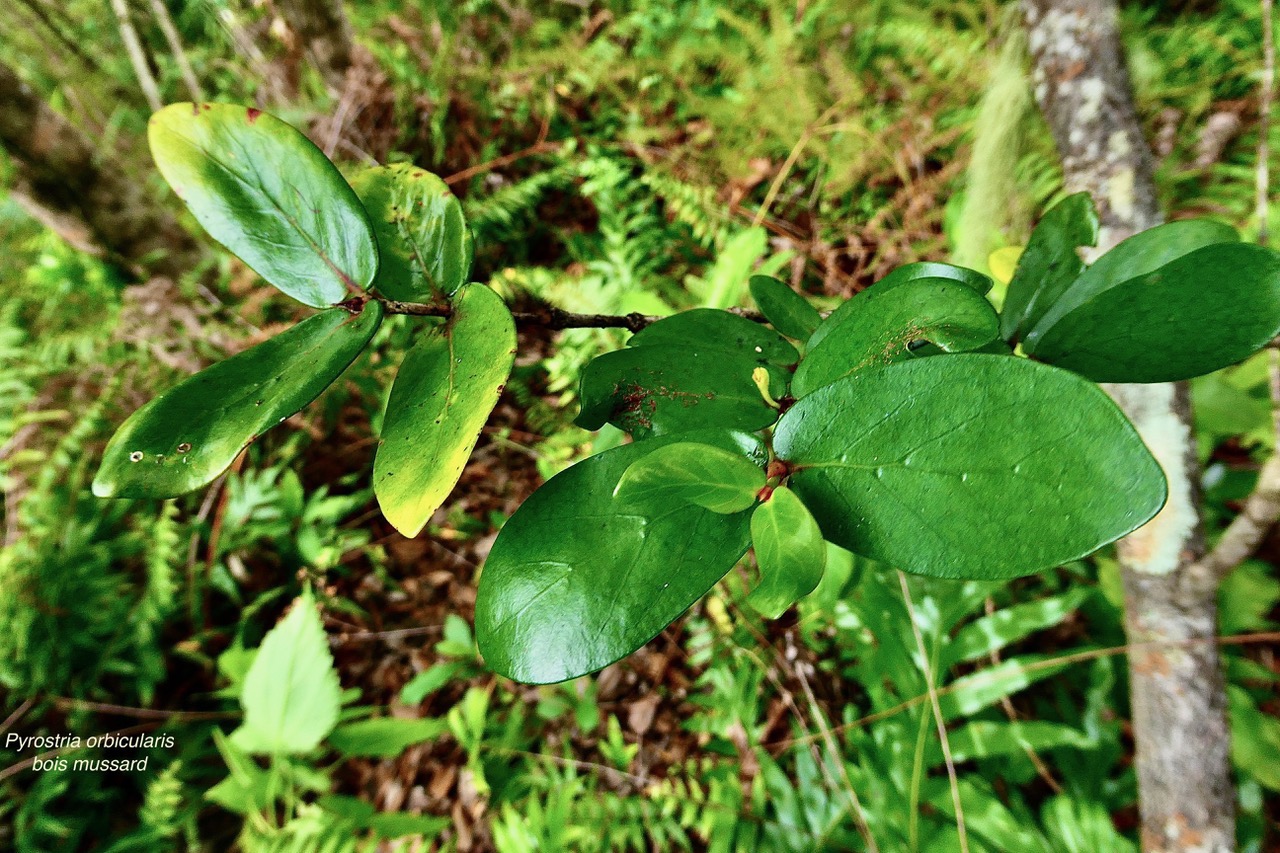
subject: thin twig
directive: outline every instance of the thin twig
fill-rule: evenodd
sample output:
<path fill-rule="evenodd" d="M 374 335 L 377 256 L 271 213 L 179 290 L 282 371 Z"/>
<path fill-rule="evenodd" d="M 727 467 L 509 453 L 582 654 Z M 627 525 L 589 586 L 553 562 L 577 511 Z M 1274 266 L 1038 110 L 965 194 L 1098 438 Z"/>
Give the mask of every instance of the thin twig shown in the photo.
<path fill-rule="evenodd" d="M 0 725 L 0 735 L 3 735 L 25 715 L 35 703 L 34 697 L 29 697 L 11 714 Z"/>
<path fill-rule="evenodd" d="M 634 333 L 663 318 L 636 312 L 624 315 L 582 314 L 568 311 L 552 306 L 544 306 L 535 311 L 512 312 L 517 325 L 534 326 L 556 331 L 578 328 L 622 328 Z M 453 309 L 447 304 L 382 301 L 385 313 L 413 316 L 450 317 Z M 755 322 L 768 322 L 761 313 L 742 309 L 728 309 L 730 313 Z"/>
<path fill-rule="evenodd" d="M 1259 139 L 1257 151 L 1256 184 L 1256 214 L 1259 225 L 1257 242 L 1265 247 L 1269 238 L 1269 138 L 1271 112 L 1274 95 L 1275 69 L 1275 55 L 1273 25 L 1273 0 L 1261 0 L 1263 36 L 1263 57 L 1264 63 L 1259 106 Z"/>
<path fill-rule="evenodd" d="M 171 54 L 190 93 L 195 101 L 204 101 L 204 94 L 197 77 L 184 49 L 178 32 L 163 0 L 150 0 L 151 9 L 160 28 L 169 46 Z"/>
<path fill-rule="evenodd" d="M 147 57 L 132 22 L 126 0 L 111 0 L 111 7 L 116 16 L 120 34 L 141 89 L 152 111 L 159 111 L 163 104 L 157 83 L 150 70 Z"/>
<path fill-rule="evenodd" d="M 920 667 L 926 679 L 926 685 L 948 776 L 961 853 L 969 853 L 967 830 L 954 761 L 950 748 L 948 736 L 939 701 L 934 672 L 922 634 L 916 619 L 916 614 L 906 575 L 899 569 L 897 573 L 920 658 Z"/>
<path fill-rule="evenodd" d="M 446 184 L 451 185 L 468 179 L 479 174 L 506 166 L 521 159 L 531 156 L 559 151 L 562 145 L 558 142 L 539 141 L 534 145 L 517 152 L 499 157 L 455 173 L 443 179 Z"/>
<path fill-rule="evenodd" d="M 56 706 L 63 710 L 84 711 L 139 719 L 182 722 L 208 720 L 236 719 L 242 716 L 241 712 L 197 711 L 187 711 L 145 708 L 98 702 L 68 697 L 48 697 Z"/>

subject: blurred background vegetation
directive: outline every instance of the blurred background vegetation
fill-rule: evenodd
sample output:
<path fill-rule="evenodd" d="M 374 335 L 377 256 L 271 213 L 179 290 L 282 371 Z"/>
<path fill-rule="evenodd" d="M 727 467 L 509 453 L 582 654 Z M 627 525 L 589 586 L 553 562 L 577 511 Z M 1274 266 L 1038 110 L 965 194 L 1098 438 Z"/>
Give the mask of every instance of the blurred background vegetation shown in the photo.
<path fill-rule="evenodd" d="M 151 751 L 145 773 L 34 772 L 30 754 L 0 744 L 0 847 L 23 851 L 444 849 L 451 850 L 861 850 L 860 821 L 884 849 L 956 850 L 961 818 L 974 851 L 1135 850 L 1136 805 L 1117 566 L 1107 554 L 1008 584 L 911 580 L 909 599 L 884 567 L 838 554 L 819 590 L 774 624 L 742 607 L 745 574 L 735 572 L 652 644 L 593 678 L 533 689 L 494 678 L 477 658 L 469 627 L 477 573 L 497 528 L 542 479 L 619 436 L 573 428 L 576 374 L 591 354 L 622 343 L 614 331 L 523 332 L 517 369 L 457 489 L 421 538 L 405 541 L 380 518 L 367 484 L 388 380 L 413 334 L 402 316 L 387 321 L 373 346 L 321 400 L 257 442 L 213 488 L 176 501 L 97 501 L 87 485 L 112 428 L 158 389 L 304 315 L 191 226 L 149 162 L 144 126 L 156 102 L 210 99 L 258 105 L 305 129 L 322 150 L 348 165 L 409 160 L 446 178 L 463 201 L 477 238 L 474 274 L 513 301 L 611 313 L 743 304 L 746 273 L 771 270 L 820 303 L 851 295 L 902 262 L 953 259 L 985 269 L 990 252 L 1022 243 L 1037 212 L 1062 192 L 1053 146 L 1031 102 L 1016 17 L 996 0 L 797 0 L 367 0 L 7 0 L 0 16 L 0 174 L 0 733 L 173 733 L 176 747 Z M 1141 116 L 1157 156 L 1160 191 L 1170 217 L 1215 216 L 1252 234 L 1261 22 L 1254 0 L 1128 3 L 1122 17 Z M 226 743 L 248 654 L 305 584 L 316 589 L 351 712 L 426 720 L 413 743 L 334 744 L 285 764 L 272 784 L 254 787 L 258 767 Z M 1228 668 L 1243 850 L 1280 846 L 1280 673 L 1272 631 L 1280 614 L 1279 539 L 1224 584 L 1221 625 Z M 1264 362 L 1252 361 L 1195 383 L 1209 523 L 1229 520 L 1273 444 Z M 931 679 L 947 722 L 962 815 L 957 814 L 927 698 Z"/>

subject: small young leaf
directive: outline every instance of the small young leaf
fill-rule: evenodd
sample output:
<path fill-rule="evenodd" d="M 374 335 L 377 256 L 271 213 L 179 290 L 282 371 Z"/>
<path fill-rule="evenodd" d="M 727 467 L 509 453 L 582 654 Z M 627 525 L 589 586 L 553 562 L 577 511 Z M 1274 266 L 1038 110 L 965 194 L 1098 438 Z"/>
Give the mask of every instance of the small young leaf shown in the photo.
<path fill-rule="evenodd" d="M 1140 277 L 1111 286 L 1055 322 L 1026 351 L 1038 360 L 1071 370 L 1099 382 L 1157 382 L 1176 381 L 1206 374 L 1247 358 L 1280 333 L 1280 254 L 1260 246 L 1223 242 L 1198 249 Z"/>
<path fill-rule="evenodd" d="M 368 215 L 356 195 L 333 164 L 303 134 L 281 120 L 255 109 L 229 104 L 178 103 L 156 112 L 150 120 L 148 135 L 153 156 L 163 176 L 209 234 L 281 291 L 317 309 L 341 302 L 370 286 L 377 268 L 378 252 Z"/>
<path fill-rule="evenodd" d="M 690 430 L 713 428 L 753 431 L 773 424 L 778 414 L 763 398 L 753 380 L 754 361 L 745 357 L 692 347 L 647 345 L 607 353 L 594 359 L 581 374 L 581 411 L 575 423 L 586 429 L 598 429 L 608 421 L 639 439 L 654 435 L 673 434 Z"/>
<path fill-rule="evenodd" d="M 757 494 L 766 482 L 764 471 L 740 453 L 692 442 L 677 442 L 657 449 L 636 461 L 625 471 L 614 492 L 617 501 L 630 505 L 669 509 L 684 504 L 691 504 L 725 514 L 743 512 L 755 503 Z"/>
<path fill-rule="evenodd" d="M 1046 303 L 1044 314 L 1025 334 L 1024 348 L 1029 352 L 1035 349 L 1041 337 L 1064 317 L 1078 309 L 1106 290 L 1147 275 L 1192 252 L 1208 246 L 1239 241 L 1239 234 L 1229 226 L 1209 220 L 1198 219 L 1171 222 L 1140 233 L 1123 241 L 1104 254 L 1078 277 L 1061 296 L 1051 303 Z"/>
<path fill-rule="evenodd" d="M 758 308 L 778 331 L 791 338 L 802 341 L 808 339 L 820 323 L 822 318 L 818 311 L 804 298 L 782 282 L 770 276 L 757 275 L 750 278 L 749 285 L 752 296 Z"/>
<path fill-rule="evenodd" d="M 587 459 L 561 472 L 536 491 L 503 526 L 481 573 L 475 612 L 476 639 L 487 664 L 502 675 L 527 683 L 556 683 L 597 670 L 641 647 L 711 588 L 745 553 L 749 540 L 749 514 L 723 515 L 685 504 L 642 509 L 613 498 L 614 489 L 624 472 L 641 457 L 675 441 L 695 441 L 739 452 L 763 466 L 766 457 L 759 440 L 746 434 L 708 431 L 674 438 L 657 438 L 618 447 Z"/>
<path fill-rule="evenodd" d="M 288 614 L 265 636 L 248 674 L 240 700 L 244 711 L 244 724 L 232 734 L 232 743 L 248 752 L 274 754 L 299 754 L 311 751 L 334 729 L 340 710 L 340 685 L 321 620 L 309 591 L 295 601 Z"/>
<path fill-rule="evenodd" d="M 466 286 L 455 299 L 453 315 L 445 326 L 424 332 L 421 340 L 406 354 L 390 395 L 374 467 L 374 488 L 383 514 L 405 537 L 416 537 L 456 484 L 473 447 L 509 376 L 516 347 L 515 328 L 510 312 L 496 293 L 480 283 Z"/>
<path fill-rule="evenodd" d="M 768 619 L 776 619 L 798 600 L 813 591 L 821 580 L 825 566 L 827 549 L 817 522 L 793 491 L 784 486 L 776 488 L 769 499 L 758 506 L 752 515 L 750 524 L 752 541 L 761 575 L 760 581 L 747 598 L 747 603 Z"/>
<path fill-rule="evenodd" d="M 775 430 L 774 449 L 793 469 L 789 484 L 818 520 L 827 539 L 852 551 L 916 573 L 938 577 L 998 579 L 1033 573 L 1085 555 L 1146 523 L 1165 502 L 1165 482 L 1160 469 L 1128 421 L 1098 386 L 1068 372 L 1018 358 L 963 353 L 867 368 L 811 393 L 784 414 Z"/>
<path fill-rule="evenodd" d="M 470 270 L 473 252 L 472 237 L 457 199 L 438 176 L 408 164 L 371 167 L 356 175 L 351 184 L 371 217 L 378 244 L 379 266 L 373 287 L 390 300 L 427 301 L 452 294 L 465 283 Z"/>
<path fill-rule="evenodd" d="M 97 497 L 171 498 L 208 485 L 231 464 L 242 449 L 267 430 L 310 403 L 350 365 L 378 329 L 383 313 L 381 303 L 369 302 L 357 316 L 337 307 L 318 314 L 269 340 L 207 368 L 150 401 L 128 418 L 108 443 L 92 489 Z"/>
<path fill-rule="evenodd" d="M 1077 251 L 1081 246 L 1092 246 L 1096 243 L 1099 225 L 1096 210 L 1088 193 L 1081 192 L 1068 196 L 1046 212 L 1033 231 L 1019 260 L 1005 298 L 1001 316 L 1001 336 L 1006 340 L 1025 338 L 1042 317 L 1066 291 L 1083 271 L 1084 264 Z"/>
<path fill-rule="evenodd" d="M 986 298 L 974 289 L 952 280 L 936 278 L 921 278 L 884 290 L 876 285 L 846 303 L 850 310 L 838 320 L 839 334 L 826 334 L 809 352 L 796 371 L 792 384 L 792 395 L 798 398 L 841 377 L 873 365 L 891 363 L 913 357 L 908 347 L 927 342 L 946 352 L 959 352 L 979 349 L 998 339 L 999 318 Z"/>

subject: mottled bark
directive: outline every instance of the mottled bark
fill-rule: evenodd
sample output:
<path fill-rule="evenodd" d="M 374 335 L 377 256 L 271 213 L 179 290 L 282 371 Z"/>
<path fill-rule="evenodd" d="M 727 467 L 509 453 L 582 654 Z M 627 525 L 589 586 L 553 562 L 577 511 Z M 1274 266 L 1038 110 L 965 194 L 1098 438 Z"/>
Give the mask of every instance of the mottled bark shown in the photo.
<path fill-rule="evenodd" d="M 145 186 L 130 178 L 108 152 L 99 152 L 85 136 L 51 108 L 7 65 L 0 61 L 0 144 L 18 165 L 15 197 L 32 213 L 79 248 L 89 250 L 140 278 L 150 273 L 177 277 L 193 268 L 202 255 L 199 246 L 168 210 L 156 202 Z"/>
<path fill-rule="evenodd" d="M 1187 387 L 1183 384 L 1109 386 L 1107 390 L 1135 424 L 1164 469 L 1170 486 L 1168 506 L 1150 523 L 1121 542 L 1119 549 L 1126 595 L 1126 630 L 1130 642 L 1147 644 L 1129 654 L 1131 693 L 1143 845 L 1145 851 L 1227 851 L 1235 849 L 1234 793 L 1231 780 L 1223 672 L 1217 646 L 1216 576 L 1197 562 L 1204 550 L 1199 518 L 1198 467 L 1195 459 Z M 1152 158 L 1136 118 L 1130 81 L 1120 48 L 1115 0 L 1022 0 L 1034 66 L 1035 96 L 1056 140 L 1069 189 L 1090 191 L 1102 218 L 1098 252 L 1163 220 L 1156 199 Z"/>
<path fill-rule="evenodd" d="M 299 41 L 298 47 L 308 55 L 321 73 L 329 89 L 334 93 L 341 92 L 346 71 L 352 64 L 353 41 L 350 27 L 341 0 L 276 0 L 278 8 Z"/>

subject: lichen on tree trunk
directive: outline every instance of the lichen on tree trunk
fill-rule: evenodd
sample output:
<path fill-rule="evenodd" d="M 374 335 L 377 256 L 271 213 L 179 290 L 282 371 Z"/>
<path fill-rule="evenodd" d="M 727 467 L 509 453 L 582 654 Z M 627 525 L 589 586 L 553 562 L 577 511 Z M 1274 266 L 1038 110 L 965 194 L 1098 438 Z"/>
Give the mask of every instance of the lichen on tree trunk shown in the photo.
<path fill-rule="evenodd" d="M 181 226 L 176 218 L 152 197 L 149 186 L 130 178 L 110 153 L 97 150 L 85 136 L 52 108 L 9 66 L 0 61 L 0 144 L 17 164 L 16 198 L 34 215 L 77 247 L 101 256 L 140 279 L 151 273 L 176 278 L 194 268 L 202 254 L 198 244 Z"/>
<path fill-rule="evenodd" d="M 1164 469 L 1170 486 L 1168 505 L 1154 520 L 1119 543 L 1119 552 L 1126 595 L 1126 633 L 1134 648 L 1129 655 L 1132 711 L 1142 829 L 1142 846 L 1145 851 L 1234 851 L 1235 826 L 1223 673 L 1217 644 L 1216 578 L 1197 564 L 1204 551 L 1199 515 L 1198 470 L 1193 448 L 1189 397 L 1185 383 L 1174 384 L 1108 386 L 1107 390 L 1131 419 Z M 1099 209 L 1101 225 L 1098 252 L 1163 220 L 1156 199 L 1151 155 L 1138 123 L 1117 30 L 1115 0 L 1022 0 L 1034 70 L 1035 96 L 1057 143 L 1068 189 L 1090 191 Z"/>

